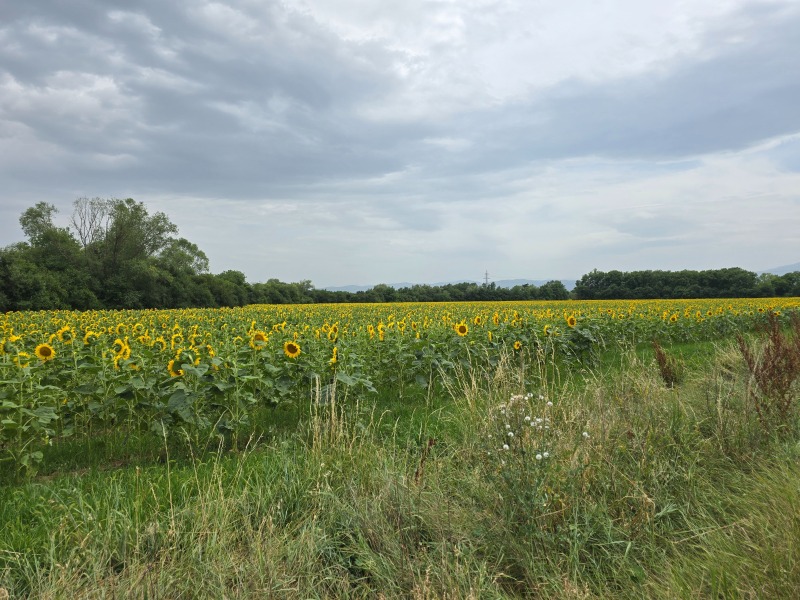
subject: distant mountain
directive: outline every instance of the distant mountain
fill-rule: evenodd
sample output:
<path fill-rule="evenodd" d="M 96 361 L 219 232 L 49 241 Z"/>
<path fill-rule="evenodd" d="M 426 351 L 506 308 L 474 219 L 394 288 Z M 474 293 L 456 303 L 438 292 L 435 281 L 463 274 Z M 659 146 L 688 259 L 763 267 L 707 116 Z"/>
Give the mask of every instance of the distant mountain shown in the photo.
<path fill-rule="evenodd" d="M 764 273 L 770 273 L 776 275 L 783 275 L 787 273 L 795 272 L 800 271 L 800 262 L 793 264 L 775 267 L 761 272 Z"/>
<path fill-rule="evenodd" d="M 507 280 L 498 280 L 493 282 L 498 288 L 510 288 L 523 285 L 534 285 L 539 287 L 552 280 L 509 279 Z M 369 290 L 376 286 L 358 285 L 345 285 L 347 286 L 329 287 L 322 288 L 332 292 L 341 291 L 353 293 Z M 422 285 L 429 285 L 435 287 L 461 283 L 474 283 L 479 285 L 484 282 L 472 280 L 454 280 L 456 281 L 438 282 Z M 418 284 L 407 282 L 384 284 L 396 289 L 409 288 Z M 569 290 L 574 288 L 576 280 L 572 279 L 561 279 L 562 284 Z"/>

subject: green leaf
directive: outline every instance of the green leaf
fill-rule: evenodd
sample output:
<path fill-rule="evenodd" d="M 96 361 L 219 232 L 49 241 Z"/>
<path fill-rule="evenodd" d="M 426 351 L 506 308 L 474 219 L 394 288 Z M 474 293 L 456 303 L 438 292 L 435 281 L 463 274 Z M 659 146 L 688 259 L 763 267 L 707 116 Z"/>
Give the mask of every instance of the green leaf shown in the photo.
<path fill-rule="evenodd" d="M 94 394 L 99 392 L 100 390 L 99 386 L 95 383 L 85 383 L 80 385 L 73 388 L 73 391 L 79 394 L 85 395 L 89 395 Z"/>
<path fill-rule="evenodd" d="M 343 372 L 340 371 L 336 373 L 336 380 L 348 386 L 352 386 L 356 385 L 357 381 L 355 378 Z"/>

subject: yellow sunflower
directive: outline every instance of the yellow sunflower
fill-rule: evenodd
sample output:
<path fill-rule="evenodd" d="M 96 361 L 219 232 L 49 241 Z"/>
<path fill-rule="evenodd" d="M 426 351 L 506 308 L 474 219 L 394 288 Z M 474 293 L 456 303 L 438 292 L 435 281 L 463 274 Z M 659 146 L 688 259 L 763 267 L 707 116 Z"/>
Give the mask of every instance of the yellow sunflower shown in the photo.
<path fill-rule="evenodd" d="M 522 342 L 518 340 L 514 342 L 513 346 L 514 350 L 519 351 L 522 347 Z"/>
<path fill-rule="evenodd" d="M 182 369 L 175 369 L 175 359 L 173 359 L 168 362 L 167 369 L 171 377 L 175 377 L 182 376 L 184 373 Z"/>
<path fill-rule="evenodd" d="M 68 324 L 57 331 L 56 335 L 61 342 L 67 344 L 72 344 L 74 336 L 71 328 Z"/>
<path fill-rule="evenodd" d="M 570 315 L 566 320 L 568 326 L 571 328 L 575 327 L 575 326 L 577 322 L 576 318 L 574 315 Z"/>
<path fill-rule="evenodd" d="M 469 331 L 467 324 L 462 322 L 463 323 L 456 324 L 454 328 L 456 332 L 459 336 L 463 337 L 467 335 Z"/>
<path fill-rule="evenodd" d="M 93 342 L 97 341 L 99 335 L 96 331 L 87 330 L 83 337 L 83 341 L 84 345 L 89 345 Z"/>
<path fill-rule="evenodd" d="M 332 353 L 332 357 L 329 362 L 331 365 L 335 365 L 338 361 L 338 347 L 334 346 Z"/>
<path fill-rule="evenodd" d="M 39 344 L 35 349 L 34 354 L 35 352 L 36 357 L 45 362 L 51 360 L 55 357 L 56 353 L 53 347 L 48 344 Z"/>
<path fill-rule="evenodd" d="M 546 337 L 547 336 L 550 334 L 550 325 L 548 324 L 546 324 L 543 329 L 543 333 Z"/>
<path fill-rule="evenodd" d="M 300 346 L 296 342 L 288 341 L 284 343 L 283 349 L 286 356 L 293 359 L 299 356 L 301 352 Z"/>
<path fill-rule="evenodd" d="M 256 350 L 260 350 L 264 348 L 268 341 L 268 335 L 263 331 L 253 331 L 250 342 L 249 343 L 250 347 Z"/>
<path fill-rule="evenodd" d="M 13 358 L 13 362 L 20 368 L 25 368 L 29 366 L 30 353 L 25 352 L 18 352 L 17 356 Z"/>

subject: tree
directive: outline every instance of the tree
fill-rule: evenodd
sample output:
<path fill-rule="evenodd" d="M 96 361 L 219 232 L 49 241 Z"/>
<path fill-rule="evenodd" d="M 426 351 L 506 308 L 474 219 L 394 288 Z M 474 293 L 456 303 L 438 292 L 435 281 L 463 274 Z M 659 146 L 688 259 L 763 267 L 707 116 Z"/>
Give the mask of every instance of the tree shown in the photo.
<path fill-rule="evenodd" d="M 33 207 L 26 209 L 20 217 L 19 221 L 24 234 L 34 246 L 42 243 L 47 233 L 51 232 L 56 229 L 52 221 L 53 217 L 58 211 L 54 205 L 43 202 L 39 202 Z"/>
<path fill-rule="evenodd" d="M 76 199 L 73 204 L 73 212 L 70 221 L 83 248 L 97 242 L 105 235 L 108 230 L 110 216 L 113 201 L 95 197 L 91 199 L 85 197 Z"/>

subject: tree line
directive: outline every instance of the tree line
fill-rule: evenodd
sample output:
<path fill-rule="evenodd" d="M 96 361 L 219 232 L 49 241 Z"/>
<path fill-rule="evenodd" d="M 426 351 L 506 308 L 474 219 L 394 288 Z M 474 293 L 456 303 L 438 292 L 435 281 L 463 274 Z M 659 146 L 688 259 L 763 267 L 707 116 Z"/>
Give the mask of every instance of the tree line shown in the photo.
<path fill-rule="evenodd" d="M 178 235 L 178 228 L 162 211 L 151 215 L 143 203 L 128 199 L 77 198 L 67 228 L 54 224 L 57 208 L 43 201 L 21 213 L 20 224 L 27 241 L 0 247 L 0 312 L 15 310 L 228 307 L 259 303 L 278 304 L 373 302 L 476 301 L 641 298 L 668 298 L 800 296 L 800 272 L 781 276 L 756 274 L 738 268 L 709 271 L 678 271 L 592 272 L 581 277 L 571 295 L 560 281 L 551 281 L 541 286 L 526 284 L 508 288 L 468 282 L 436 286 L 418 285 L 396 289 L 383 283 L 365 291 L 351 292 L 316 289 L 309 280 L 288 283 L 273 279 L 259 283 L 248 283 L 243 272 L 232 270 L 210 274 L 208 258 L 197 245 Z"/>
<path fill-rule="evenodd" d="M 780 276 L 766 273 L 760 275 L 740 268 L 723 268 L 724 269 L 694 271 L 690 270 L 672 271 L 650 270 L 623 272 L 616 270 L 605 272 L 596 270 L 584 275 L 577 281 L 571 295 L 576 299 L 587 300 L 623 299 L 696 298 L 769 297 L 787 297 L 800 296 L 800 272 L 792 272 Z"/>
<path fill-rule="evenodd" d="M 288 283 L 273 279 L 260 283 L 249 283 L 242 272 L 230 270 L 217 274 L 210 273 L 207 255 L 196 245 L 178 234 L 178 227 L 161 211 L 151 215 L 143 203 L 128 199 L 79 198 L 74 203 L 68 227 L 60 227 L 53 223 L 58 211 L 54 205 L 42 201 L 22 212 L 19 223 L 27 240 L 0 248 L 0 312 L 13 310 L 229 307 L 260 303 L 280 304 L 307 303 L 496 300 L 567 299 L 569 293 L 560 282 L 550 282 L 541 286 L 523 285 L 508 289 L 472 283 L 462 283 L 439 286 L 417 285 L 398 290 L 383 284 L 362 292 L 331 291 L 315 288 L 309 280 Z"/>

